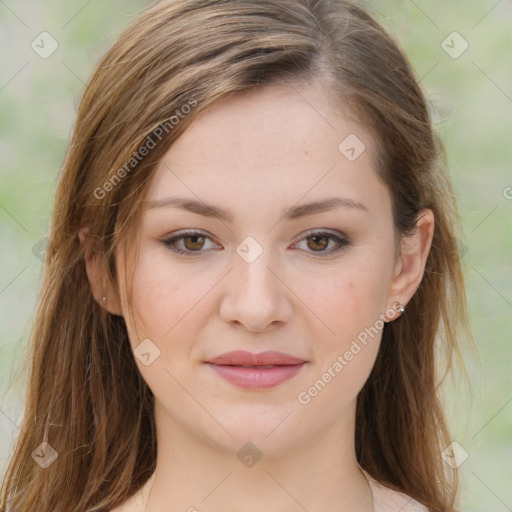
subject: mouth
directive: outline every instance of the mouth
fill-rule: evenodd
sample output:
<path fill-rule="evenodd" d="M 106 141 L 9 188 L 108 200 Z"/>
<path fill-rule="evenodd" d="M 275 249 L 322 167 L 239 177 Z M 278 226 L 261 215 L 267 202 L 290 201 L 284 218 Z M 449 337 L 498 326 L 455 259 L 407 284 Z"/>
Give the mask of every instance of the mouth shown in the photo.
<path fill-rule="evenodd" d="M 231 384 L 241 388 L 255 390 L 272 388 L 292 378 L 298 374 L 307 361 L 290 355 L 278 352 L 265 352 L 257 354 L 243 351 L 235 351 L 217 357 L 206 362 L 219 376 Z"/>
<path fill-rule="evenodd" d="M 272 368 L 279 365 L 268 365 L 264 366 L 256 365 L 240 365 L 240 367 L 247 368 L 252 368 L 265 369 Z M 239 366 L 237 365 L 226 365 L 229 366 Z"/>

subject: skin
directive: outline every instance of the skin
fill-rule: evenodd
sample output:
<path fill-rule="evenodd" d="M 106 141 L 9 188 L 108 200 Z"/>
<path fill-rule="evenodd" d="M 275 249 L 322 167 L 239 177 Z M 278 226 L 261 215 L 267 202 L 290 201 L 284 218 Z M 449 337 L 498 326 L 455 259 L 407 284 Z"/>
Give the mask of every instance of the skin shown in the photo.
<path fill-rule="evenodd" d="M 134 318 L 129 317 L 124 274 L 128 269 L 122 251 L 117 252 L 120 291 L 107 287 L 99 258 L 91 251 L 86 252 L 87 270 L 93 294 L 111 313 L 124 315 L 132 347 L 149 338 L 161 353 L 148 367 L 135 358 L 141 374 L 155 395 L 158 450 L 157 470 L 140 492 L 113 510 L 155 512 L 160 510 L 247 512 L 373 511 L 371 490 L 355 459 L 354 440 L 356 397 L 368 377 L 377 355 L 381 336 L 380 330 L 307 404 L 299 402 L 297 394 L 308 390 L 350 347 L 356 336 L 385 315 L 385 321 L 397 321 L 389 311 L 395 301 L 406 305 L 421 282 L 435 222 L 431 210 L 422 211 L 414 235 L 400 241 L 401 255 L 395 252 L 390 192 L 372 168 L 373 141 L 368 132 L 341 111 L 334 111 L 318 84 L 293 87 L 267 86 L 251 94 L 223 100 L 198 116 L 162 159 L 147 191 L 148 208 L 143 213 L 138 261 L 132 273 Z M 253 352 L 278 350 L 309 361 L 295 377 L 269 390 L 243 390 L 221 379 L 204 361 L 237 348 Z M 168 206 L 149 208 L 149 202 L 179 195 L 229 209 L 234 216 L 232 223 Z M 332 197 L 342 196 L 364 204 L 366 210 L 346 206 L 292 220 L 282 219 L 282 209 Z M 187 229 L 200 230 L 206 239 L 181 239 L 176 246 L 196 252 L 190 256 L 173 253 L 161 240 Z M 337 148 L 349 134 L 356 134 L 367 148 L 355 161 L 349 161 Z M 247 236 L 252 236 L 264 251 L 249 264 L 235 250 Z M 250 440 L 263 457 L 252 467 L 244 466 L 235 454 Z M 307 230 L 326 231 L 349 238 L 350 244 L 335 253 L 336 239 L 306 235 Z"/>

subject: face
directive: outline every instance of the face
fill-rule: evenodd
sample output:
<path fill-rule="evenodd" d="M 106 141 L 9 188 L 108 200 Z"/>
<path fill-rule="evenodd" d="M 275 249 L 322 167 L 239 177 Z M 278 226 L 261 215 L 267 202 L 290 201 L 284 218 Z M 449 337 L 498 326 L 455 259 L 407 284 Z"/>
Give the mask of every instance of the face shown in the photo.
<path fill-rule="evenodd" d="M 268 453 L 280 452 L 337 430 L 353 437 L 355 401 L 370 372 L 378 352 L 384 316 L 394 302 L 389 289 L 397 270 L 390 193 L 372 167 L 373 142 L 367 131 L 341 112 L 334 113 L 318 86 L 308 85 L 295 90 L 272 86 L 248 95 L 222 101 L 198 116 L 162 159 L 148 188 L 141 227 L 140 252 L 132 276 L 132 318 L 125 317 L 140 373 L 154 393 L 158 430 L 184 432 L 213 446 L 237 450 L 249 440 Z M 269 351 L 286 354 L 279 359 L 274 353 L 264 360 L 245 357 L 212 361 L 233 350 L 259 354 Z M 122 276 L 127 262 L 118 254 L 118 267 Z"/>

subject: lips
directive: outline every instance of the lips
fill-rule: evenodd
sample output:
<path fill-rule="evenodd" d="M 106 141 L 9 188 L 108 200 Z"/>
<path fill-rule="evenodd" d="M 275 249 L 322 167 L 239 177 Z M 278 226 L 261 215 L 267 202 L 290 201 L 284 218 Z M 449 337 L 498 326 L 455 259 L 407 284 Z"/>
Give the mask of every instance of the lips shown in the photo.
<path fill-rule="evenodd" d="M 245 351 L 233 351 L 214 358 L 206 362 L 217 374 L 230 383 L 242 388 L 249 389 L 264 389 L 276 386 L 296 375 L 305 364 L 305 360 L 281 352 L 269 351 L 256 354 Z"/>
<path fill-rule="evenodd" d="M 232 351 L 212 359 L 206 361 L 213 364 L 222 365 L 245 366 L 269 366 L 294 365 L 303 363 L 305 360 L 281 352 L 271 351 L 262 352 L 257 354 L 245 351 Z"/>

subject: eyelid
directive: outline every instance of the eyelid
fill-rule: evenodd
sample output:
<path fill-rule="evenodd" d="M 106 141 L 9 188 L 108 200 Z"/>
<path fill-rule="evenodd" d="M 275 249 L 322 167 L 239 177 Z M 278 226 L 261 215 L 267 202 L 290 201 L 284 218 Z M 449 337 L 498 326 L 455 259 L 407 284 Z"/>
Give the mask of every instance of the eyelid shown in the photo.
<path fill-rule="evenodd" d="M 348 236 L 344 233 L 340 231 L 327 228 L 313 228 L 301 233 L 297 239 L 299 241 L 309 236 L 316 235 L 328 235 L 333 237 L 337 237 L 344 240 L 348 240 Z"/>
<path fill-rule="evenodd" d="M 350 238 L 343 232 L 326 228 L 316 228 L 304 231 L 292 245 L 293 246 L 307 238 L 314 235 L 321 236 L 328 236 L 332 240 L 339 244 L 337 247 L 328 251 L 307 251 L 308 255 L 312 255 L 319 258 L 327 257 L 336 253 L 341 250 L 346 249 L 351 243 Z"/>
<path fill-rule="evenodd" d="M 177 253 L 187 254 L 188 255 L 201 254 L 207 251 L 202 250 L 200 251 L 185 251 L 181 249 L 172 249 L 171 244 L 177 240 L 181 240 L 188 237 L 194 236 L 198 236 L 203 237 L 210 240 L 219 246 L 219 243 L 211 235 L 204 231 L 195 229 L 184 229 L 165 237 L 161 240 L 164 245 L 172 250 Z"/>

